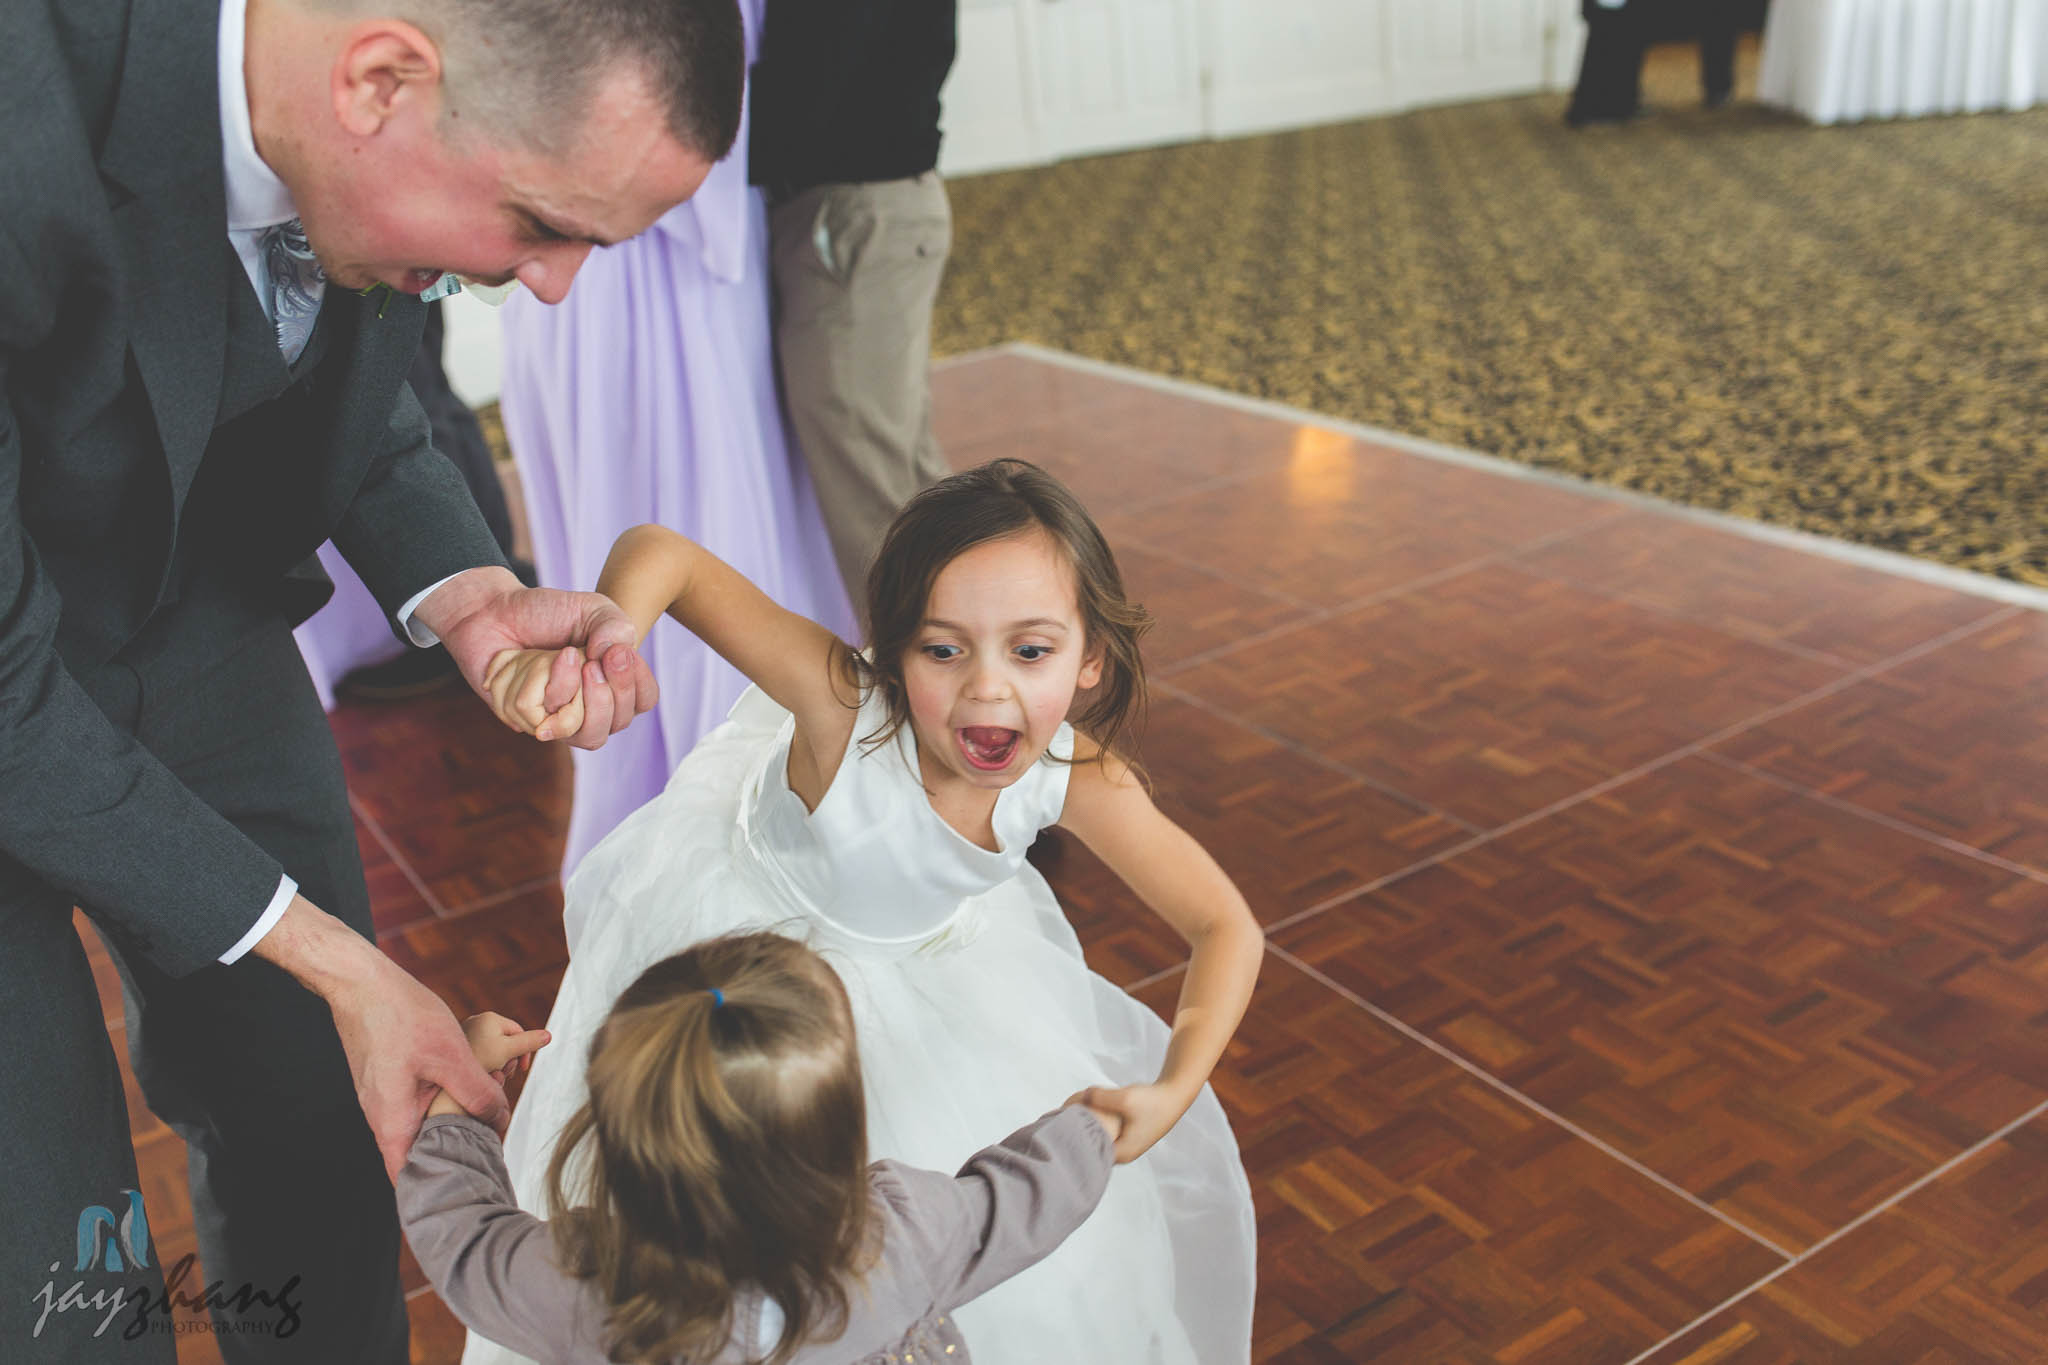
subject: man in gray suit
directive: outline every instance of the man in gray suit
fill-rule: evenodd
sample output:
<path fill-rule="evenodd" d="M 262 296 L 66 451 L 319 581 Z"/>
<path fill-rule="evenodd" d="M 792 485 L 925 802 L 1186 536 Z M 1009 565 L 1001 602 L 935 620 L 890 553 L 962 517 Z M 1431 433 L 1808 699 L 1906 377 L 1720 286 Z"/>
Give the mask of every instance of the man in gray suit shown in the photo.
<path fill-rule="evenodd" d="M 7 0 L 0 10 L 0 922 L 0 1360 L 171 1362 L 169 1295 L 209 1306 L 228 1360 L 399 1362 L 408 1356 L 390 1184 L 437 1085 L 486 1116 L 505 1108 L 443 1004 L 377 951 L 338 756 L 289 633 L 330 591 L 308 557 L 330 536 L 414 643 L 444 642 L 473 688 L 500 647 L 581 645 L 589 720 L 574 742 L 592 748 L 654 700 L 628 621 L 603 597 L 521 588 L 401 381 L 421 339 L 421 293 L 445 270 L 559 299 L 591 246 L 630 237 L 692 192 L 734 139 L 744 54 L 734 0 Z M 186 1138 L 204 1276 L 157 1263 L 117 1069 L 69 908 L 82 906 L 117 956 L 128 1004 L 127 1040 L 150 1105 Z M 551 690 L 564 700 L 580 679 L 565 665 Z"/>

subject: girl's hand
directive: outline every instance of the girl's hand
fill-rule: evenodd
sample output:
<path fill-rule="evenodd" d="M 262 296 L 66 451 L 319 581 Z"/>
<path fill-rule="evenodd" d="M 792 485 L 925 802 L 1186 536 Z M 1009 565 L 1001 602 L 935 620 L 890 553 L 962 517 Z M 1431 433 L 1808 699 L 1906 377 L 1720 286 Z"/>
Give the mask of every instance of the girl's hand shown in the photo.
<path fill-rule="evenodd" d="M 503 650 L 493 658 L 486 672 L 485 685 L 493 711 L 510 727 L 545 741 L 578 733 L 584 721 L 584 703 L 579 684 L 585 656 L 575 645 L 556 649 Z M 550 714 L 544 700 L 552 680 L 560 683 L 557 692 L 569 686 L 578 688 L 561 708 Z"/>
<path fill-rule="evenodd" d="M 1141 1156 L 1169 1131 L 1193 1102 L 1193 1094 L 1185 1098 L 1156 1083 L 1118 1088 L 1092 1087 L 1074 1096 L 1069 1102 L 1083 1104 L 1105 1118 L 1113 1137 L 1116 1163 L 1125 1165 Z M 1113 1116 L 1118 1122 L 1108 1123 L 1108 1116 Z"/>
<path fill-rule="evenodd" d="M 487 1012 L 470 1017 L 463 1025 L 463 1033 L 478 1064 L 502 1085 L 510 1078 L 521 1074 L 529 1068 L 531 1055 L 552 1039 L 546 1029 L 524 1030 L 516 1022 L 499 1015 Z M 426 1111 L 426 1117 L 469 1112 L 444 1090 L 437 1093 Z"/>
<path fill-rule="evenodd" d="M 516 1022 L 496 1013 L 486 1012 L 469 1017 L 463 1024 L 464 1033 L 479 1064 L 501 1082 L 522 1074 L 530 1068 L 532 1054 L 552 1040 L 546 1029 L 525 1030 Z"/>

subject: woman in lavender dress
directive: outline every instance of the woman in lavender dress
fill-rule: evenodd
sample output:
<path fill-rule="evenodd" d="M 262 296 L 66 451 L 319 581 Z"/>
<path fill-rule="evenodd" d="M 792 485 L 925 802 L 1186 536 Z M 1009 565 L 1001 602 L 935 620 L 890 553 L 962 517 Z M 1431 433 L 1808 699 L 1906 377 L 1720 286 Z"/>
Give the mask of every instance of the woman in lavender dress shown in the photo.
<path fill-rule="evenodd" d="M 593 585 L 617 534 L 638 522 L 659 522 L 708 547 L 790 609 L 852 637 L 851 615 L 800 454 L 786 435 L 778 403 L 771 337 L 766 210 L 747 178 L 747 127 L 743 120 L 738 141 L 696 194 L 635 240 L 592 252 L 563 303 L 551 308 L 520 292 L 505 304 L 502 413 L 522 482 L 539 577 L 550 586 Z M 622 818 L 655 796 L 700 736 L 722 721 L 747 681 L 688 632 L 666 621 L 641 646 L 661 690 L 659 706 L 593 752 L 575 751 L 575 790 L 563 873 Z M 742 0 L 750 65 L 756 52 L 764 0 Z"/>

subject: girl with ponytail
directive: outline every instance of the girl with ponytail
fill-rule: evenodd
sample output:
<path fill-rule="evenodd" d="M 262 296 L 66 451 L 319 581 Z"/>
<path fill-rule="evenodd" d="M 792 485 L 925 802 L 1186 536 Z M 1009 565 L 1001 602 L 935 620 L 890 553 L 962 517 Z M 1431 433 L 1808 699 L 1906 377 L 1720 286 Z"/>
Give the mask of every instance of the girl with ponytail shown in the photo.
<path fill-rule="evenodd" d="M 812 949 L 790 938 L 758 931 L 711 940 L 653 964 L 623 991 L 588 1050 L 588 1099 L 559 1135 L 547 1167 L 548 1221 L 517 1209 L 497 1136 L 444 1095 L 436 1100 L 397 1187 L 401 1217 L 418 1261 L 453 1312 L 478 1334 L 537 1360 L 638 1365 L 846 1365 L 854 1361 L 968 1359 L 952 1310 L 1045 1256 L 1092 1212 L 1107 1183 L 1122 1119 L 1073 1102 L 977 1154 L 954 1176 L 868 1159 L 862 1076 L 848 999 L 836 972 Z M 499 1071 L 548 1039 L 486 1013 L 465 1026 L 482 1065 Z"/>

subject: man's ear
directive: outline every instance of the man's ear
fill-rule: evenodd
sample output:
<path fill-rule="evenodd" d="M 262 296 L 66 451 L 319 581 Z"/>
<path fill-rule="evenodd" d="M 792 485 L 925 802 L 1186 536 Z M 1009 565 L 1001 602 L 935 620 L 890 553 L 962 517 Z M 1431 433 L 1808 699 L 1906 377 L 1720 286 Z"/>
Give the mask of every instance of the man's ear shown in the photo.
<path fill-rule="evenodd" d="M 437 46 L 415 27 L 399 20 L 381 19 L 356 26 L 346 34 L 332 71 L 332 99 L 337 120 L 347 132 L 361 138 L 375 135 L 393 118 L 414 109 L 438 118 L 443 67 Z"/>

